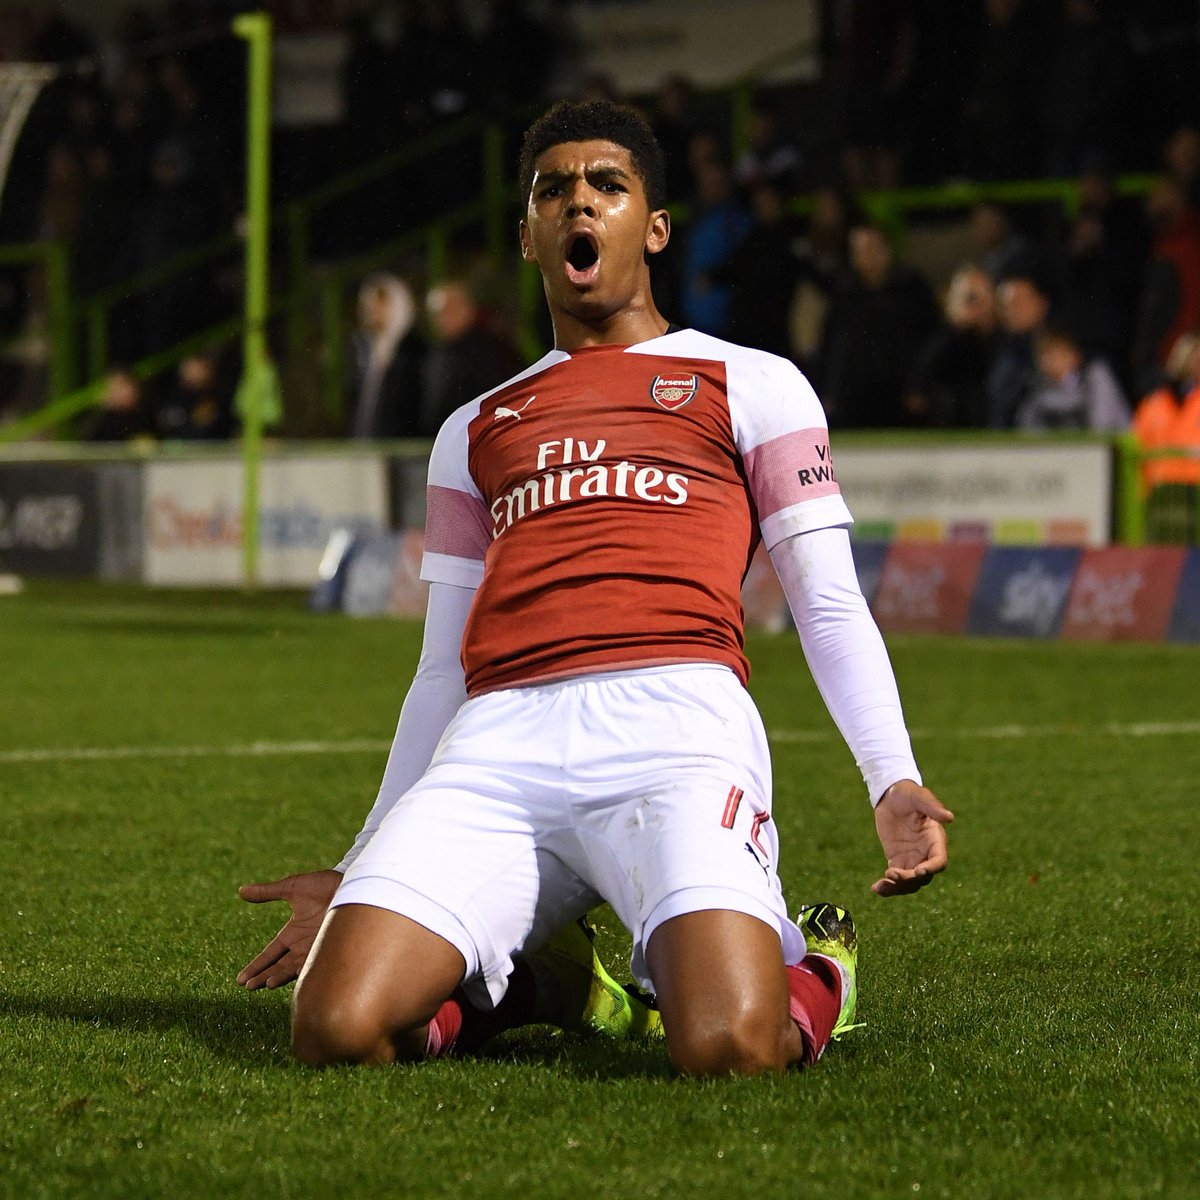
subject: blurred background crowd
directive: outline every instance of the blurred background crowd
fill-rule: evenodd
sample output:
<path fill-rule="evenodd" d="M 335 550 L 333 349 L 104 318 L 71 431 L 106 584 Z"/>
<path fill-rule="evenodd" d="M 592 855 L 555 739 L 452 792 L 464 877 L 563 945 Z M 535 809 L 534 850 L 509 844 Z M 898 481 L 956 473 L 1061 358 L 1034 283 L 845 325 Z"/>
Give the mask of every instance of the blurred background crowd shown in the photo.
<path fill-rule="evenodd" d="M 759 88 L 737 137 L 728 96 L 694 86 L 683 63 L 647 94 L 621 95 L 611 79 L 588 71 L 565 4 L 497 0 L 473 6 L 470 22 L 453 2 L 267 3 L 278 35 L 336 30 L 345 43 L 328 112 L 275 126 L 272 195 L 277 205 L 468 113 L 489 112 L 515 130 L 551 96 L 610 96 L 642 107 L 666 150 L 676 235 L 655 268 L 659 308 L 678 322 L 791 358 L 809 375 L 835 427 L 1125 429 L 1145 399 L 1184 401 L 1200 377 L 1200 5 L 1187 0 L 821 0 L 818 79 Z M 242 202 L 245 110 L 244 46 L 227 32 L 237 4 L 185 2 L 125 10 L 104 35 L 54 9 L 6 4 L 0 15 L 0 61 L 57 62 L 65 69 L 41 95 L 21 135 L 0 210 L 0 243 L 50 239 L 69 245 L 72 289 L 85 299 L 236 227 Z M 396 261 L 357 280 L 346 331 L 344 403 L 339 414 L 305 418 L 305 360 L 281 362 L 285 432 L 367 437 L 431 436 L 447 413 L 521 366 L 512 308 L 481 246 L 466 241 L 436 281 L 418 257 Z M 105 405 L 79 425 L 84 438 L 227 438 L 237 431 L 230 349 L 207 345 L 149 381 L 127 365 L 172 345 L 236 307 L 241 275 L 228 262 L 183 273 L 113 313 Z M 314 231 L 314 253 L 334 261 L 429 220 L 478 188 L 481 165 L 446 152 L 388 185 L 366 190 Z M 29 407 L 37 393 L 37 333 L 46 297 L 35 270 L 0 266 L 0 420 Z M 914 208 L 900 226 L 868 201 L 878 190 L 1045 178 L 1075 181 L 1079 203 L 1021 199 Z"/>

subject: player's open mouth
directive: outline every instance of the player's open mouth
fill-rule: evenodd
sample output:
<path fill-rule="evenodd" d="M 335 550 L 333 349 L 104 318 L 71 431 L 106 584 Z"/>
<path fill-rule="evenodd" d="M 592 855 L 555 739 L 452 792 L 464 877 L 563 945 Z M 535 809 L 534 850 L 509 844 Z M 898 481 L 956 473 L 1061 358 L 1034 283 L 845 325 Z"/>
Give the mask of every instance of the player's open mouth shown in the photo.
<path fill-rule="evenodd" d="M 569 280 L 576 285 L 584 285 L 593 282 L 598 272 L 599 262 L 599 248 L 595 235 L 588 231 L 582 231 L 571 235 L 567 243 L 565 261 L 566 270 Z"/>

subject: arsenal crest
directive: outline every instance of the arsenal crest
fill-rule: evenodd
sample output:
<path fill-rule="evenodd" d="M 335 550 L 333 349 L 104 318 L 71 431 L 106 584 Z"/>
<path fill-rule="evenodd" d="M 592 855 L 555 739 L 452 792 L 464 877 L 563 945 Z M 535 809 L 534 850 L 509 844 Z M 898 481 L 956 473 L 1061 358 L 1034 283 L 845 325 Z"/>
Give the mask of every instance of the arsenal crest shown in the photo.
<path fill-rule="evenodd" d="M 698 378 L 694 373 L 684 375 L 659 375 L 653 381 L 650 391 L 652 397 L 657 404 L 668 411 L 674 411 L 683 407 L 694 397 L 698 387 Z"/>

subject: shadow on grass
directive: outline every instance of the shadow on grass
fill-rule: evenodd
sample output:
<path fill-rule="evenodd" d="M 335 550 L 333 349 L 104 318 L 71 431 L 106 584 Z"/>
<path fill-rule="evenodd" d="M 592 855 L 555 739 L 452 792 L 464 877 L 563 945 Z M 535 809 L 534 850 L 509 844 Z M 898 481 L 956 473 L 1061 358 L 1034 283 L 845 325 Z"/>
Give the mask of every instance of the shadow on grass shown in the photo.
<path fill-rule="evenodd" d="M 678 1076 L 670 1064 L 664 1042 L 641 1040 L 618 1041 L 603 1037 L 563 1033 L 546 1026 L 535 1026 L 503 1034 L 471 1055 L 474 1060 L 518 1066 L 542 1067 L 558 1075 L 582 1080 L 653 1079 L 672 1079 Z"/>
<path fill-rule="evenodd" d="M 232 638 L 269 638 L 275 634 L 277 628 L 266 619 L 260 620 L 254 615 L 247 619 L 215 617 L 211 618 L 155 612 L 149 612 L 143 617 L 123 617 L 103 615 L 57 619 L 55 629 L 140 638 L 170 636 L 188 636 Z M 295 632 L 289 628 L 289 636 Z"/>
<path fill-rule="evenodd" d="M 263 1003 L 261 997 L 248 995 L 229 999 L 147 996 L 114 994 L 101 997 L 51 997 L 0 993 L 0 1018 L 30 1018 L 139 1034 L 178 1034 L 206 1048 L 215 1057 L 245 1065 L 286 1066 L 294 1063 L 289 1048 L 287 1016 L 278 1003 Z M 621 1041 L 563 1033 L 546 1026 L 536 1026 L 503 1034 L 469 1057 L 479 1062 L 543 1068 L 561 1076 L 587 1080 L 675 1078 L 663 1042 Z"/>
<path fill-rule="evenodd" d="M 0 993 L 0 1017 L 31 1017 L 99 1028 L 153 1034 L 177 1032 L 203 1045 L 217 1057 L 235 1062 L 267 1064 L 292 1062 L 289 1050 L 287 1017 L 277 1005 L 265 1005 L 249 995 L 226 1000 L 213 998 L 144 996 L 113 994 L 100 997 L 53 997 Z"/>

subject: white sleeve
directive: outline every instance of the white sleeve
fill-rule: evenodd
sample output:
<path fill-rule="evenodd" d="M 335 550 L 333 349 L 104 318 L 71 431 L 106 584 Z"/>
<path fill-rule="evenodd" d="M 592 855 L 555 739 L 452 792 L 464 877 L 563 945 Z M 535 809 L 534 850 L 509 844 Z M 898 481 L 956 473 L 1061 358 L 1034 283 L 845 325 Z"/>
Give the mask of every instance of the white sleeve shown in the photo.
<path fill-rule="evenodd" d="M 474 590 L 449 584 L 431 583 L 420 658 L 415 677 L 405 699 L 377 798 L 356 841 L 335 869 L 344 873 L 360 854 L 388 812 L 425 771 L 447 726 L 466 698 L 460 648 L 466 621 L 474 596 Z"/>
<path fill-rule="evenodd" d="M 825 528 L 798 534 L 776 544 L 769 553 L 783 586 L 809 667 L 828 710 L 852 752 L 865 781 L 872 804 L 877 804 L 888 787 L 902 778 L 922 782 L 913 754 L 892 667 L 881 635 L 859 586 L 847 531 L 843 528 Z"/>

